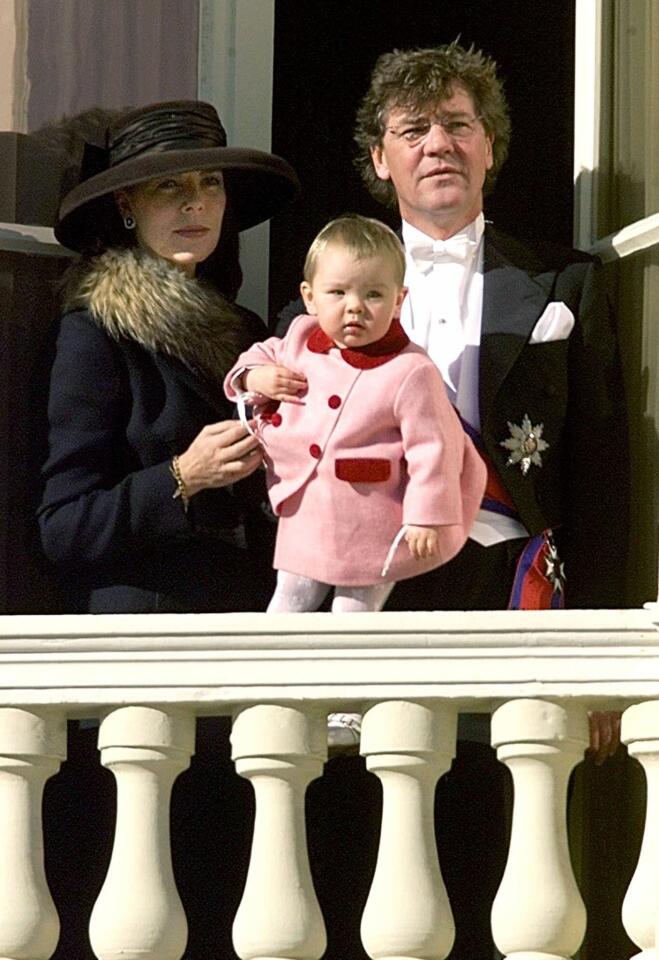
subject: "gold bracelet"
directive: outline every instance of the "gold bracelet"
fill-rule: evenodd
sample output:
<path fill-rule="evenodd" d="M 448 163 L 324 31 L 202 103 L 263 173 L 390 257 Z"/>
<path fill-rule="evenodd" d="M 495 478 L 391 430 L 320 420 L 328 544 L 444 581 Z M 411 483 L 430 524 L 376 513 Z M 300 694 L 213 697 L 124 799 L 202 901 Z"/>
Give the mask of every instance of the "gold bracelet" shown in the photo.
<path fill-rule="evenodd" d="M 190 498 L 180 470 L 179 457 L 173 456 L 170 466 L 170 471 L 176 482 L 176 489 L 172 496 L 173 499 L 180 498 L 182 503 L 183 509 L 187 514 Z"/>

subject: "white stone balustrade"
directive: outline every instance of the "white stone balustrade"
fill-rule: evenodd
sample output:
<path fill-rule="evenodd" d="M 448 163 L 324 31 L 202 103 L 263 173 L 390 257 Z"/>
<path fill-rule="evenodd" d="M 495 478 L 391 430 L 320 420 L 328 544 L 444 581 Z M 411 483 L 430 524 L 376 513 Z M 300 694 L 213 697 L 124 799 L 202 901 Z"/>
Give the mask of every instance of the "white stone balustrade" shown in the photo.
<path fill-rule="evenodd" d="M 5 960 L 48 960 L 54 951 L 59 937 L 59 919 L 46 882 L 44 867 L 41 810 L 41 801 L 45 783 L 59 768 L 66 755 L 66 730 L 64 716 L 42 711 L 4 707 L 0 709 L 0 956 Z"/>
<path fill-rule="evenodd" d="M 659 919 L 659 700 L 633 705 L 623 714 L 621 735 L 624 743 L 628 744 L 629 753 L 637 758 L 644 768 L 647 784 L 646 817 L 644 834 L 638 862 L 623 904 L 622 917 L 624 926 L 630 939 L 641 949 L 635 956 L 639 960 L 656 960 L 659 941 L 657 930 Z"/>
<path fill-rule="evenodd" d="M 319 960 L 326 948 L 326 935 L 323 919 L 313 886 L 307 852 L 304 807 L 304 797 L 309 782 L 320 775 L 327 755 L 327 738 L 324 714 L 283 705 L 264 704 L 247 708 L 235 717 L 232 733 L 232 752 L 237 772 L 251 781 L 256 796 L 256 811 L 250 864 L 243 896 L 233 926 L 234 947 L 241 960 Z"/>
<path fill-rule="evenodd" d="M 150 707 L 122 707 L 109 713 L 101 723 L 99 737 L 102 763 L 114 773 L 117 785 L 117 812 L 113 852 L 106 878 L 93 910 L 90 923 L 90 941 L 95 954 L 101 960 L 181 960 L 187 940 L 187 922 L 174 880 L 171 861 L 169 815 L 171 789 L 178 774 L 187 767 L 194 748 L 194 718 L 192 714 Z"/>
<path fill-rule="evenodd" d="M 657 777 L 659 750 L 659 607 L 644 610 L 330 615 L 121 615 L 0 618 L 0 960 L 49 960 L 57 942 L 58 920 L 44 877 L 40 799 L 44 783 L 65 757 L 64 718 L 104 716 L 98 735 L 102 760 L 117 777 L 118 809 L 114 848 L 106 880 L 92 914 L 91 939 L 98 960 L 179 960 L 185 950 L 186 924 L 171 869 L 168 807 L 172 784 L 190 760 L 196 715 L 234 714 L 233 753 L 238 771 L 252 782 L 257 799 L 251 863 L 234 930 L 236 951 L 243 960 L 320 960 L 326 934 L 309 872 L 303 814 L 306 785 L 322 773 L 325 751 L 324 715 L 329 709 L 367 709 L 361 746 L 370 770 L 383 782 L 383 817 L 379 855 L 361 930 L 368 955 L 379 960 L 441 960 L 451 951 L 452 918 L 438 866 L 432 799 L 437 779 L 452 761 L 456 713 L 493 711 L 493 743 L 512 772 L 515 790 L 513 829 L 508 864 L 492 913 L 497 946 L 512 960 L 566 960 L 578 950 L 586 917 L 570 866 L 565 823 L 566 778 L 584 750 L 586 710 L 624 709 L 623 736 L 646 769 L 648 784 L 647 828 L 637 871 L 626 899 L 623 920 L 643 960 L 654 960 L 657 950 L 659 851 Z"/>
<path fill-rule="evenodd" d="M 568 779 L 573 768 L 582 758 L 588 742 L 588 726 L 585 708 L 574 704 L 551 703 L 543 700 L 521 699 L 504 704 L 492 716 L 492 741 L 498 756 L 511 770 L 514 787 L 513 820 L 508 858 L 503 878 L 492 908 L 492 927 L 495 943 L 504 955 L 515 960 L 563 960 L 573 956 L 580 947 L 586 928 L 586 912 L 573 875 L 567 839 L 566 810 Z"/>
<path fill-rule="evenodd" d="M 382 780 L 383 808 L 380 842 L 375 872 L 361 923 L 362 942 L 369 957 L 404 960 L 444 960 L 454 944 L 455 927 L 439 864 L 435 839 L 434 796 L 438 778 L 449 769 L 455 755 L 456 733 L 456 711 L 450 706 L 391 700 L 374 705 L 364 715 L 360 753 L 366 757 L 367 768 Z"/>

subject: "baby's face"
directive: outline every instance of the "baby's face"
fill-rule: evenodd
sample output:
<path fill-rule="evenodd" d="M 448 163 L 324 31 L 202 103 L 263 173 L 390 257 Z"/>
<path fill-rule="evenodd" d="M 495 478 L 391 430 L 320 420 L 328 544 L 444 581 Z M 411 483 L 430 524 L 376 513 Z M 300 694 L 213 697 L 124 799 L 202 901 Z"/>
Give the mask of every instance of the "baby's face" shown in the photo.
<path fill-rule="evenodd" d="M 329 244 L 317 260 L 315 273 L 310 283 L 305 281 L 300 287 L 308 312 L 318 318 L 319 327 L 340 347 L 362 347 L 381 339 L 387 333 L 393 318 L 399 315 L 405 291 L 398 283 L 392 258 L 379 255 L 360 260 L 340 244 Z"/>

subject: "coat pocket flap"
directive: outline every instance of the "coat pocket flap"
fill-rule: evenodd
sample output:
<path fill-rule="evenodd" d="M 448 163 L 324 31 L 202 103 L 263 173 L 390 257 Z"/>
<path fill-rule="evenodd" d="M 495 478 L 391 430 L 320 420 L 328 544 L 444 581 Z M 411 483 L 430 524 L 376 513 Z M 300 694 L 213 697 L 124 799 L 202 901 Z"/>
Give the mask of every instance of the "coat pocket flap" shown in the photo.
<path fill-rule="evenodd" d="M 389 479 L 391 472 L 390 460 L 378 458 L 342 458 L 335 460 L 335 474 L 338 479 L 350 482 L 383 482 Z"/>

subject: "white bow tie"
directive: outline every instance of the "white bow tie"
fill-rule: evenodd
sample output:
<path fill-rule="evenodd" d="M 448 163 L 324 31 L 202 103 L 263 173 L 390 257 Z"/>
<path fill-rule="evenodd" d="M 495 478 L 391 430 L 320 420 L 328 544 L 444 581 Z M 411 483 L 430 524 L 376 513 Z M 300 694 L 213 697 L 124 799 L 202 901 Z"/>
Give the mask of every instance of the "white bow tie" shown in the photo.
<path fill-rule="evenodd" d="M 417 268 L 427 274 L 435 263 L 450 261 L 466 263 L 470 259 L 478 245 L 477 241 L 473 240 L 464 234 L 459 234 L 444 240 L 436 240 L 430 243 L 412 245 L 409 249 L 409 253 Z"/>

